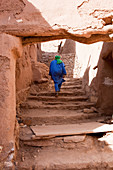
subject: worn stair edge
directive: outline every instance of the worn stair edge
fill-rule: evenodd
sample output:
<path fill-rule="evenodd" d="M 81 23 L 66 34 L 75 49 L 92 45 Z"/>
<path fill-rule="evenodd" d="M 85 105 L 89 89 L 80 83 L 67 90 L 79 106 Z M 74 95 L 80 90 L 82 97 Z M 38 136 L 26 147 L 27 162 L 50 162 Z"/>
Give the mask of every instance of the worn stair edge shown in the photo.
<path fill-rule="evenodd" d="M 94 112 L 84 113 L 84 109 L 83 111 L 79 110 L 75 111 L 76 110 L 70 111 L 72 110 L 52 110 L 52 111 L 45 109 L 46 110 L 38 109 L 27 109 L 24 108 L 23 110 L 22 108 L 18 117 L 18 120 L 22 119 L 20 121 L 29 126 L 32 125 L 39 125 L 46 124 L 44 125 L 57 124 L 66 124 L 70 123 L 71 124 L 78 123 L 82 123 L 88 121 L 93 120 L 97 121 L 101 123 L 108 123 L 109 120 L 110 123 L 109 117 L 102 117 L 102 114 L 98 112 Z M 106 121 L 107 119 L 108 121 Z"/>
<path fill-rule="evenodd" d="M 82 78 L 64 78 L 65 82 L 82 82 Z M 49 81 L 52 82 L 52 80 Z"/>
<path fill-rule="evenodd" d="M 62 85 L 66 86 L 71 85 L 76 85 L 74 86 L 78 85 L 82 85 L 82 80 L 81 82 L 77 81 L 79 82 L 66 82 L 68 81 L 62 83 L 64 84 Z"/>
<path fill-rule="evenodd" d="M 68 116 L 70 117 L 66 116 L 68 117 L 60 116 L 59 117 L 57 116 L 46 117 L 46 115 L 44 119 L 44 117 L 40 117 L 39 115 L 39 117 L 35 117 L 31 118 L 32 117 L 26 117 L 22 116 L 21 119 L 23 123 L 30 126 L 33 125 L 41 125 L 43 124 L 48 125 L 52 124 L 54 125 L 72 123 L 71 124 L 77 123 L 84 122 L 89 119 L 94 118 L 98 117 L 97 116 L 97 114 L 93 113 L 91 114 L 83 114 L 76 116 Z M 81 117 L 82 115 L 82 119 Z"/>
<path fill-rule="evenodd" d="M 53 101 L 61 101 L 65 102 L 70 101 L 83 101 L 88 100 L 88 97 L 86 96 L 78 96 L 68 97 L 64 96 L 66 97 L 58 96 L 57 98 L 53 96 L 49 97 L 51 96 L 30 96 L 27 98 L 31 100 L 44 101 L 50 101 L 48 100 Z"/>
<path fill-rule="evenodd" d="M 76 104 L 76 103 L 72 105 L 60 105 L 62 104 L 54 105 L 47 105 L 49 104 L 45 105 L 44 104 L 42 105 L 27 103 L 23 103 L 21 106 L 21 108 L 25 108 L 32 109 L 32 108 L 37 109 L 35 108 L 44 109 L 55 109 L 60 110 L 64 109 L 73 110 L 81 109 L 88 108 L 95 106 L 95 103 L 83 103 L 79 104 L 81 103 Z"/>
<path fill-rule="evenodd" d="M 82 86 L 81 85 L 77 85 L 67 86 L 62 85 L 61 89 L 82 89 Z"/>
<path fill-rule="evenodd" d="M 85 95 L 85 92 L 81 90 L 80 90 L 73 92 L 61 91 L 59 94 L 59 96 L 75 96 L 82 95 L 80 96 Z M 31 92 L 30 95 L 41 96 L 55 96 L 55 92 L 33 92 L 35 93 Z"/>
<path fill-rule="evenodd" d="M 20 163 L 19 168 L 19 169 L 26 170 L 31 170 L 33 166 L 33 168 L 39 170 L 73 170 L 93 170 L 97 169 L 102 170 L 112 170 L 113 168 L 112 164 L 113 160 L 113 158 L 112 160 L 113 154 L 112 156 L 111 152 L 109 156 L 109 153 L 105 153 L 107 156 L 107 161 L 106 158 L 102 153 L 103 161 L 102 159 L 98 152 L 96 152 L 94 156 L 89 152 L 87 150 L 87 153 L 81 154 L 78 153 L 78 158 L 73 152 L 73 155 L 68 148 L 66 153 L 66 149 L 62 154 L 66 156 L 61 156 L 62 155 L 56 150 L 56 152 L 54 151 L 55 156 L 51 154 L 47 154 L 46 152 L 42 153 L 47 155 L 44 156 L 44 163 L 41 159 L 41 162 L 38 161 L 39 160 L 35 158 L 35 161 L 33 158 L 30 160 L 28 161 L 31 161 L 30 165 L 27 165 L 26 160 L 24 163 Z M 50 161 L 46 161 L 46 157 L 48 157 L 49 156 L 51 158 Z M 74 158 L 74 157 L 77 157 L 76 161 Z M 112 158 L 109 161 L 110 156 Z M 69 155 L 72 155 L 70 159 L 70 157 Z M 89 159 L 86 158 L 89 157 Z M 65 158 L 65 163 L 64 161 Z M 72 151 L 74 152 L 74 150 Z M 36 163 L 38 162 L 38 164 Z M 60 157 L 59 155 L 60 154 Z M 73 159 L 72 157 L 73 156 Z"/>

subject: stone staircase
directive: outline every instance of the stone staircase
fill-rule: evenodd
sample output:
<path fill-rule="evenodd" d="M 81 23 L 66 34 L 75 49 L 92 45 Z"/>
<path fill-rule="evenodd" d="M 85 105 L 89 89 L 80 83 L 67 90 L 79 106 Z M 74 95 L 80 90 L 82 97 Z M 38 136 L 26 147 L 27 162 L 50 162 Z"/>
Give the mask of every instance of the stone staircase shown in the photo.
<path fill-rule="evenodd" d="M 91 103 L 85 93 L 82 89 L 82 79 L 69 79 L 69 77 L 63 85 L 58 97 L 56 98 L 54 95 L 54 91 L 45 92 L 31 93 L 27 100 L 21 106 L 21 111 L 18 117 L 20 124 L 20 148 L 17 157 L 16 165 L 16 169 L 21 170 L 47 170 L 68 170 L 97 169 L 101 170 L 105 169 L 108 165 L 108 158 L 112 155 L 112 152 L 108 152 L 107 146 L 102 142 L 98 142 L 98 135 L 88 135 L 93 133 L 89 127 L 93 125 L 96 126 L 101 125 L 98 122 L 101 116 L 98 112 L 95 107 L 95 103 Z M 92 111 L 90 112 L 85 112 L 84 109 Z M 104 154 L 108 156 L 106 161 L 106 157 Z M 40 132 L 41 134 L 36 134 Z"/>

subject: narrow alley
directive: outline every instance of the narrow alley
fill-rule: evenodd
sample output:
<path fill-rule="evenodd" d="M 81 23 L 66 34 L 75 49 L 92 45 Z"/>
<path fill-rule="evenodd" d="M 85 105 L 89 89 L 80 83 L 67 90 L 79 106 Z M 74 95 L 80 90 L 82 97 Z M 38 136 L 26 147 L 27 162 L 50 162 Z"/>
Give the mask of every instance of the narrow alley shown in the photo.
<path fill-rule="evenodd" d="M 113 170 L 113 8 L 113 0 L 63 0 L 11 0 L 1 0 L 0 3 L 0 120 L 0 170 Z"/>

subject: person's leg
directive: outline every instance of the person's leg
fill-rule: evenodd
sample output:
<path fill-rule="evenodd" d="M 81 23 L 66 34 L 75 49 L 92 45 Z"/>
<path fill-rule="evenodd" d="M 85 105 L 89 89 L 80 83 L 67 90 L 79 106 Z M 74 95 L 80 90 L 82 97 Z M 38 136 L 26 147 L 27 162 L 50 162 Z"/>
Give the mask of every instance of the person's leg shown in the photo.
<path fill-rule="evenodd" d="M 58 83 L 55 83 L 55 92 L 58 92 L 59 90 L 59 88 Z"/>
<path fill-rule="evenodd" d="M 59 92 L 62 84 L 62 83 L 61 81 L 58 85 L 59 90 Z"/>
<path fill-rule="evenodd" d="M 55 85 L 55 96 L 58 97 L 59 87 L 58 88 L 58 83 L 53 84 Z"/>
<path fill-rule="evenodd" d="M 59 92 L 62 85 L 63 81 L 64 83 L 65 81 L 63 78 L 58 84 L 59 90 Z"/>

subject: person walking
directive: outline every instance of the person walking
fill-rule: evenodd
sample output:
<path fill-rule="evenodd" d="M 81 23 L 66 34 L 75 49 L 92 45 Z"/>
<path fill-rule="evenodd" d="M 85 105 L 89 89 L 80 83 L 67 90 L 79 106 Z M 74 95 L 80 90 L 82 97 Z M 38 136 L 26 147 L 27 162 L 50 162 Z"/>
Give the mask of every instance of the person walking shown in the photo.
<path fill-rule="evenodd" d="M 55 58 L 55 60 L 54 60 L 50 63 L 49 74 L 54 82 L 55 92 L 55 96 L 58 97 L 58 92 L 60 92 L 60 87 L 61 89 L 62 84 L 65 80 L 64 81 L 64 77 L 67 73 L 66 72 L 65 65 L 60 58 L 62 58 L 60 56 L 56 55 Z"/>

